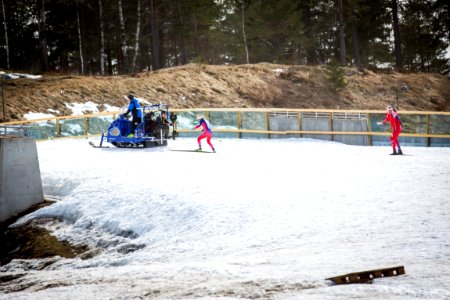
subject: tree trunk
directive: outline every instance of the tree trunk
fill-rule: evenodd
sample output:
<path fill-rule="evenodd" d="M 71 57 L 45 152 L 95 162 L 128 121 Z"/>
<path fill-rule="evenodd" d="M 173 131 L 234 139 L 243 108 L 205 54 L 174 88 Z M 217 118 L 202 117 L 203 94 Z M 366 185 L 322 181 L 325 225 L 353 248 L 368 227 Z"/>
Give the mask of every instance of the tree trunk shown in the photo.
<path fill-rule="evenodd" d="M 159 60 L 159 41 L 158 32 L 159 32 L 157 24 L 157 13 L 156 0 L 149 0 L 150 14 L 151 46 L 152 66 L 152 70 L 156 70 L 160 69 Z"/>
<path fill-rule="evenodd" d="M 246 58 L 246 63 L 249 64 L 249 53 L 247 43 L 245 28 L 245 0 L 242 0 L 241 16 L 242 18 L 242 31 L 243 37 L 244 47 Z"/>
<path fill-rule="evenodd" d="M 201 59 L 201 51 L 199 35 L 198 24 L 197 17 L 195 16 L 191 16 L 191 20 L 192 30 L 194 38 L 194 47 L 195 51 L 196 59 Z"/>
<path fill-rule="evenodd" d="M 104 26 L 103 13 L 103 9 L 102 0 L 99 0 L 99 7 L 100 35 L 100 73 L 103 77 L 105 75 L 104 62 L 105 43 L 104 32 Z"/>
<path fill-rule="evenodd" d="M 6 16 L 4 1 L 5 0 L 2 0 L 2 7 L 3 17 L 4 23 L 3 21 L 4 27 L 5 36 L 6 58 L 6 62 L 7 70 L 11 69 L 10 68 L 10 60 L 9 47 L 8 30 Z"/>
<path fill-rule="evenodd" d="M 141 0 L 137 0 L 137 16 L 136 14 L 137 22 L 136 27 L 135 40 L 134 55 L 132 61 L 132 66 L 131 68 L 132 72 L 136 72 L 136 63 L 139 51 L 139 43 L 141 16 Z"/>
<path fill-rule="evenodd" d="M 183 32 L 179 32 L 178 35 L 177 33 L 180 45 L 180 53 L 181 65 L 185 65 L 187 62 L 187 51 L 186 49 L 184 36 Z M 181 28 L 183 27 L 184 23 L 183 17 L 181 9 L 181 4 L 179 0 L 177 2 L 178 20 Z"/>
<path fill-rule="evenodd" d="M 397 0 L 391 0 L 392 10 L 393 23 L 394 37 L 395 54 L 396 60 L 396 69 L 398 70 L 402 70 L 404 66 L 403 65 L 403 60 L 401 46 L 401 39 L 399 26 L 398 9 L 398 5 Z"/>
<path fill-rule="evenodd" d="M 120 44 L 122 55 L 122 61 L 120 73 L 124 74 L 128 72 L 128 59 L 126 46 L 125 33 L 125 24 L 123 14 L 122 4 L 122 0 L 118 0 L 119 19 L 120 27 Z"/>
<path fill-rule="evenodd" d="M 165 64 L 165 46 L 163 41 L 165 40 L 165 31 L 160 27 L 158 27 L 158 40 L 159 48 L 158 50 L 159 62 L 158 64 L 159 68 L 164 68 Z"/>
<path fill-rule="evenodd" d="M 79 52 L 80 66 L 81 74 L 84 75 L 85 71 L 84 72 L 84 67 L 83 48 L 82 43 L 81 26 L 79 10 L 79 5 L 78 1 L 76 1 L 77 19 L 78 32 L 79 48 Z"/>
<path fill-rule="evenodd" d="M 111 43 L 107 38 L 106 43 L 106 48 L 105 53 L 106 59 L 107 73 L 105 74 L 112 76 L 110 75 L 114 75 L 113 62 L 112 63 L 113 58 L 112 57 Z"/>
<path fill-rule="evenodd" d="M 357 29 L 355 22 L 354 21 L 351 25 L 352 33 L 352 39 L 354 54 L 355 64 L 359 71 L 362 67 L 360 53 L 359 41 Z"/>
<path fill-rule="evenodd" d="M 46 37 L 46 30 L 45 9 L 45 0 L 37 0 L 38 2 L 38 12 L 39 28 L 39 32 L 40 54 L 40 68 L 41 72 L 45 72 L 49 70 L 48 61 L 48 53 Z"/>
<path fill-rule="evenodd" d="M 306 61 L 307 64 L 312 65 L 317 64 L 318 59 L 317 61 L 316 51 L 314 45 L 316 44 L 315 42 L 315 38 L 312 33 L 313 22 L 312 19 L 312 13 L 311 9 L 312 1 L 310 0 L 303 4 L 304 5 L 302 11 L 303 17 L 303 21 L 305 28 L 305 33 L 306 41 L 304 47 L 305 47 Z"/>
<path fill-rule="evenodd" d="M 343 3 L 342 5 L 343 0 L 339 0 L 339 31 L 340 51 L 340 62 L 341 66 L 345 66 L 346 64 L 346 55 L 345 40 L 344 27 L 343 8 Z"/>

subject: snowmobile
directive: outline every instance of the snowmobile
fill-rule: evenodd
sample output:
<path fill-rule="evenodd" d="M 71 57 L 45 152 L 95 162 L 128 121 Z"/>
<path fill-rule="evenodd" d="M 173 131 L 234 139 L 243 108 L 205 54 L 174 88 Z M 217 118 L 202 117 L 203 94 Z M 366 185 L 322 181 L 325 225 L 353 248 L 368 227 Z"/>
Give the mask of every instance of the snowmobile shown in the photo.
<path fill-rule="evenodd" d="M 116 147 L 123 148 L 145 148 L 161 146 L 167 146 L 167 140 L 171 138 L 175 139 L 176 135 L 175 126 L 175 122 L 177 118 L 176 114 L 172 113 L 169 113 L 168 104 L 154 104 L 150 105 L 147 105 L 142 108 L 143 112 L 143 120 L 137 127 L 133 133 L 131 129 L 131 121 L 121 113 L 109 126 L 107 132 L 102 134 L 99 146 L 94 145 L 93 141 L 88 143 L 95 148 L 104 148 L 103 143 L 105 141 Z M 167 133 L 161 128 L 155 128 L 155 117 L 162 112 L 165 112 L 171 122 L 172 130 L 169 129 Z"/>

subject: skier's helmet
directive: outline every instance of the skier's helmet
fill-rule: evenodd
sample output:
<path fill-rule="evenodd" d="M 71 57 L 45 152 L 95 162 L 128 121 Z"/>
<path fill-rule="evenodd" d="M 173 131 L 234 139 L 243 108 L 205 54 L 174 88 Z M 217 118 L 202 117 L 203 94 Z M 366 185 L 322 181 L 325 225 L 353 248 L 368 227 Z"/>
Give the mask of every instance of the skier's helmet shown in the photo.
<path fill-rule="evenodd" d="M 197 114 L 196 119 L 199 120 L 203 118 L 204 116 L 201 114 Z"/>

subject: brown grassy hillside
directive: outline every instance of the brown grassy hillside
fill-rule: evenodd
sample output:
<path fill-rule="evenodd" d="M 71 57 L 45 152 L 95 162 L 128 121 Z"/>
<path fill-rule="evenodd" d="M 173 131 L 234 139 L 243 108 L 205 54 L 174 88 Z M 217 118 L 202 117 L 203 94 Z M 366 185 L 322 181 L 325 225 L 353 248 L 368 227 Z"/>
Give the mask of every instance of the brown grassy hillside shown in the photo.
<path fill-rule="evenodd" d="M 48 109 L 60 110 L 60 115 L 67 115 L 72 112 L 66 108 L 65 103 L 77 103 L 91 101 L 100 104 L 104 103 L 121 107 L 128 103 L 122 97 L 131 89 L 139 97 L 154 103 L 167 102 L 173 108 L 237 107 L 242 108 L 257 107 L 305 108 L 354 109 L 383 109 L 388 102 L 396 103 L 396 91 L 405 83 L 410 88 L 408 92 L 399 91 L 399 105 L 401 110 L 450 111 L 450 80 L 443 75 L 418 73 L 410 74 L 399 73 L 383 74 L 368 71 L 360 72 L 347 68 L 345 78 L 348 84 L 343 90 L 335 93 L 328 79 L 326 67 L 320 66 L 281 65 L 267 64 L 224 66 L 202 65 L 190 65 L 128 76 L 98 77 L 92 76 L 64 76 L 44 75 L 42 79 L 37 80 L 21 79 L 5 82 L 6 121 L 21 120 L 24 114 L 31 112 L 48 113 Z"/>

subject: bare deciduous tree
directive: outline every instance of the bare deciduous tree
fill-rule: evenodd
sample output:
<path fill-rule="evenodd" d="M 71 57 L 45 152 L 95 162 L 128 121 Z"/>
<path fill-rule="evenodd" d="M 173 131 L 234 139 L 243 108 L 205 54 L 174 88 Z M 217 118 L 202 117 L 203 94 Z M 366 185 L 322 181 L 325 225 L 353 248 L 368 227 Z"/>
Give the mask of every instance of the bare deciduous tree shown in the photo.
<path fill-rule="evenodd" d="M 105 45 L 104 28 L 103 9 L 102 0 L 99 0 L 99 7 L 100 35 L 100 74 L 103 76 L 105 73 L 104 65 L 105 63 L 105 54 L 104 56 L 105 50 Z"/>
<path fill-rule="evenodd" d="M 132 61 L 132 65 L 131 68 L 132 72 L 136 72 L 136 63 L 139 51 L 139 38 L 140 34 L 141 18 L 141 0 L 137 0 L 137 20 L 135 36 L 135 40 L 134 53 Z"/>
<path fill-rule="evenodd" d="M 3 20 L 5 36 L 5 44 L 7 69 L 9 70 L 10 68 L 10 62 L 9 49 L 8 30 L 7 22 L 6 17 L 6 13 L 5 9 L 4 0 L 2 0 L 2 6 Z"/>
<path fill-rule="evenodd" d="M 46 19 L 45 4 L 45 0 L 38 0 L 38 17 L 39 33 L 40 55 L 40 68 L 42 72 L 44 72 L 48 71 L 49 67 L 48 62 L 48 53 L 46 35 Z"/>
<path fill-rule="evenodd" d="M 244 46 L 246 57 L 246 63 L 249 64 L 249 54 L 247 42 L 245 28 L 245 0 L 242 0 L 241 11 L 241 18 L 242 30 Z"/>
<path fill-rule="evenodd" d="M 84 75 L 84 64 L 83 49 L 82 42 L 81 27 L 79 11 L 79 4 L 77 0 L 76 2 L 77 20 L 78 33 L 79 49 L 80 68 L 81 74 Z"/>
<path fill-rule="evenodd" d="M 118 0 L 119 19 L 120 29 L 120 45 L 122 57 L 121 66 L 120 64 L 121 69 L 121 73 L 127 73 L 128 71 L 128 59 L 126 42 L 125 33 L 125 23 L 123 15 L 122 0 Z"/>

